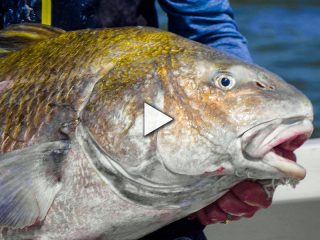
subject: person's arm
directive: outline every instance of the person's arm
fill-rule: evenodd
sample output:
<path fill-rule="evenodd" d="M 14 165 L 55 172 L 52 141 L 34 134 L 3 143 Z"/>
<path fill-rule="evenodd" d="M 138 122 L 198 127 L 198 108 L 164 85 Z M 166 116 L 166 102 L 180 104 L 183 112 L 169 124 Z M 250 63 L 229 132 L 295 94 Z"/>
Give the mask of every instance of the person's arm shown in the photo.
<path fill-rule="evenodd" d="M 158 0 L 160 5 L 167 14 L 168 16 L 168 30 L 182 36 L 208 45 L 213 47 L 249 62 L 251 62 L 251 58 L 247 46 L 247 41 L 240 33 L 235 22 L 232 9 L 231 8 L 228 0 Z"/>

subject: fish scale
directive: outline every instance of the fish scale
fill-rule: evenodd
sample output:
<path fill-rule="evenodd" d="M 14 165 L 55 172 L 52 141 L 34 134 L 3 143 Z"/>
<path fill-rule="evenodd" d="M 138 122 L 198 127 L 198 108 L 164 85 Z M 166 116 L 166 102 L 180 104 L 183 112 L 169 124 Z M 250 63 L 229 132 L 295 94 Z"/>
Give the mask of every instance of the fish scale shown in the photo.
<path fill-rule="evenodd" d="M 50 102 L 64 102 L 66 103 L 71 102 L 74 97 L 70 96 L 69 99 L 65 99 L 63 92 L 69 90 L 73 86 L 74 86 L 78 78 L 70 78 L 69 74 L 64 73 L 59 76 L 57 83 L 55 78 L 50 77 L 49 71 L 41 72 L 42 66 L 38 63 L 34 69 L 29 69 L 27 63 L 24 68 L 18 70 L 13 68 L 15 74 L 13 78 L 17 77 L 21 82 L 16 82 L 16 88 L 14 84 L 10 89 L 11 94 L 10 96 L 2 95 L 0 102 L 1 104 L 0 111 L 6 114 L 1 116 L 8 116 L 6 123 L 3 127 L 3 135 L 9 134 L 9 132 L 14 132 L 13 139 L 19 134 L 24 134 L 20 132 L 21 122 L 31 114 L 34 118 L 29 117 L 28 126 L 27 125 L 28 131 L 35 131 L 44 118 L 43 115 L 48 113 L 41 110 L 45 110 Z M 20 101 L 19 106 L 14 108 L 15 102 L 19 101 L 19 97 L 26 96 L 34 96 L 25 101 Z M 47 96 L 43 95 L 43 94 L 51 92 L 51 89 L 55 89 L 56 94 Z M 6 145 L 9 146 L 14 140 L 7 137 Z M 32 78 L 22 78 L 19 76 L 27 76 L 29 72 L 34 72 L 28 76 L 31 76 L 32 74 Z M 45 56 L 35 56 L 35 59 L 32 59 L 34 62 L 37 58 Z M 63 64 L 64 64 L 71 60 L 67 58 Z M 24 109 L 28 111 L 19 111 L 19 108 Z M 46 118 L 50 118 L 50 115 L 54 114 L 55 112 L 51 110 L 53 112 Z M 37 85 L 36 92 L 32 91 Z M 8 149 L 15 150 L 14 146 Z M 6 146 L 2 146 L 2 149 L 6 149 Z M 12 114 L 7 114 L 9 110 Z M 15 146 L 18 147 L 22 145 L 20 144 Z M 38 47 L 41 49 L 44 45 Z M 37 75 L 42 77 L 38 79 Z M 37 106 L 37 110 L 33 108 Z M 34 125 L 33 128 L 29 125 Z M 46 63 L 43 61 L 42 65 Z M 51 62 L 48 58 L 47 61 Z M 72 54 L 70 58 L 73 58 Z M 2 143 L 4 140 L 2 137 Z M 65 81 L 70 80 L 72 81 Z"/>

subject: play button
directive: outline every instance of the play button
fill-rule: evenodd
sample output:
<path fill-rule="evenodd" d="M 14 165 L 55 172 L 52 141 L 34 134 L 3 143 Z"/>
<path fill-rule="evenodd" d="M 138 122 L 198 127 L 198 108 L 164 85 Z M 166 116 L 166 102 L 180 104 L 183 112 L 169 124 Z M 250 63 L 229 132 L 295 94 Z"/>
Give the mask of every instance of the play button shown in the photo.
<path fill-rule="evenodd" d="M 165 114 L 157 109 L 146 103 L 144 103 L 144 136 L 146 136 L 152 132 L 158 129 L 173 120 L 173 118 Z"/>

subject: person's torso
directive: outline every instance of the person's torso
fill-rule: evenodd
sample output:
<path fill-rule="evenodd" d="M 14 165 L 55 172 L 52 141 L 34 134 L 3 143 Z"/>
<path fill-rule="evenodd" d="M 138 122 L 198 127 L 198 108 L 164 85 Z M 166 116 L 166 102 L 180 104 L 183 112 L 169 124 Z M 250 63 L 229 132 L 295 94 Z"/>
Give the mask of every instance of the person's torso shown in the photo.
<path fill-rule="evenodd" d="M 0 21 L 0 27 L 3 28 L 11 24 L 23 23 L 27 22 L 36 23 L 41 23 L 42 9 L 45 3 L 43 2 L 51 2 L 51 21 L 53 26 L 67 30 L 71 30 L 87 28 L 114 27 L 127 26 L 134 26 L 138 25 L 143 26 L 157 26 L 157 18 L 154 5 L 154 0 L 119 0 L 115 1 L 109 0 L 45 0 L 1 0 Z"/>

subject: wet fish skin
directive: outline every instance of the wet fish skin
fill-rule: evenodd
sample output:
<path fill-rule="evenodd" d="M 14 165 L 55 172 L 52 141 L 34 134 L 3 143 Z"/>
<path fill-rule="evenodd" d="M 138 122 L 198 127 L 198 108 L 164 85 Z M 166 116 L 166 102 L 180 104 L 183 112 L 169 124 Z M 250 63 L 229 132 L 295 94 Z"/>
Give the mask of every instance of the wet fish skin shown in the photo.
<path fill-rule="evenodd" d="M 312 107 L 308 99 L 296 89 L 265 69 L 234 59 L 211 48 L 160 30 L 150 28 L 132 27 L 98 30 L 85 30 L 61 33 L 30 45 L 0 59 L 0 126 L 0 171 L 15 168 L 22 170 L 21 177 L 4 176 L 10 187 L 20 184 L 36 194 L 32 197 L 23 192 L 5 192 L 20 199 L 27 196 L 28 201 L 19 210 L 10 205 L 13 216 L 1 215 L 0 223 L 11 228 L 4 235 L 12 239 L 26 236 L 27 232 L 11 229 L 28 226 L 41 221 L 41 227 L 35 225 L 28 232 L 34 239 L 94 239 L 102 236 L 106 239 L 135 239 L 189 214 L 213 202 L 235 184 L 248 177 L 248 170 L 255 179 L 281 179 L 285 176 L 275 169 L 245 158 L 241 142 L 242 135 L 256 126 L 279 119 L 284 119 L 277 126 L 293 118 L 295 122 L 312 120 Z M 146 138 L 142 133 L 144 101 L 151 103 L 175 118 L 173 123 Z M 224 90 L 218 87 L 216 81 L 217 74 L 225 74 L 236 80 L 232 90 Z M 51 192 L 46 200 L 39 191 L 39 186 Z M 25 213 L 27 209 L 32 209 L 26 218 L 20 220 L 17 213 Z M 41 150 L 45 154 L 35 159 L 26 156 L 36 156 Z M 0 194 L 0 204 L 4 207 L 5 197 Z"/>

